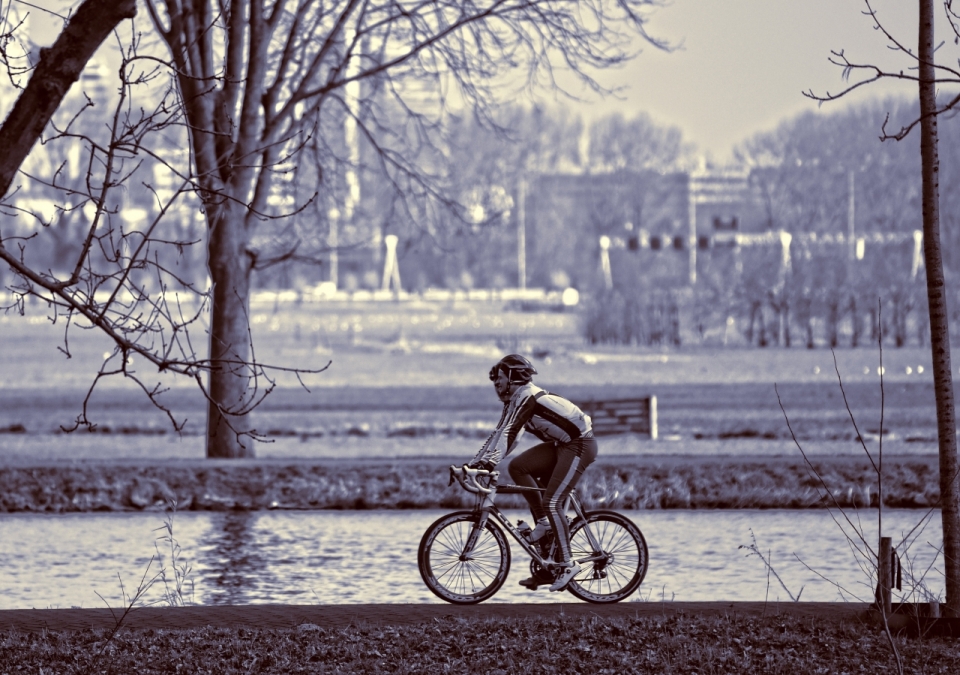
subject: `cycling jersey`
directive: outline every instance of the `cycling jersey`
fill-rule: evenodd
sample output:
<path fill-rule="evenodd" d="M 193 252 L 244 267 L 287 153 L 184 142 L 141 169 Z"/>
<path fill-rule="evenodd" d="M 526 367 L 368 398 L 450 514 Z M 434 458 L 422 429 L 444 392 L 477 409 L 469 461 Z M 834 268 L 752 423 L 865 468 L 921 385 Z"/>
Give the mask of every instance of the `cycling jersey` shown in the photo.
<path fill-rule="evenodd" d="M 504 407 L 497 427 L 474 458 L 471 463 L 488 462 L 496 465 L 513 450 L 526 429 L 542 441 L 563 444 L 582 438 L 592 437 L 592 419 L 571 402 L 564 398 L 546 391 L 530 382 L 518 388 Z"/>

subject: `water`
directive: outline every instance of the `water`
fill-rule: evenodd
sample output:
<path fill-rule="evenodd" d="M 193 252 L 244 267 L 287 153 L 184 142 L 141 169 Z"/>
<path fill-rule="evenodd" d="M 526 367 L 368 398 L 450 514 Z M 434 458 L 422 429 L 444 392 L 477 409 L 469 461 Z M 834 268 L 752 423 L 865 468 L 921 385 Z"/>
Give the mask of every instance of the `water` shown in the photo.
<path fill-rule="evenodd" d="M 290 603 L 294 604 L 440 603 L 425 587 L 416 568 L 417 548 L 424 529 L 446 511 L 433 511 L 193 512 L 177 514 L 173 522 L 174 536 L 181 548 L 181 561 L 191 565 L 185 599 L 200 604 Z M 762 560 L 737 547 L 757 543 L 790 593 L 808 601 L 872 600 L 873 585 L 829 512 L 824 511 L 652 511 L 624 512 L 640 526 L 649 545 L 650 567 L 645 583 L 631 600 L 666 601 L 789 601 L 789 593 L 766 570 Z M 158 545 L 170 570 L 169 555 L 163 537 L 164 514 L 153 513 L 55 515 L 17 514 L 0 516 L 0 609 L 120 606 L 136 590 Z M 493 602 L 570 602 L 570 595 L 527 591 L 516 584 L 528 573 L 522 550 L 514 544 L 510 577 Z M 918 576 L 933 563 L 942 536 L 938 511 L 914 543 L 904 563 L 904 591 L 908 591 L 911 568 Z M 887 511 L 883 529 L 895 542 L 924 516 L 920 511 Z M 924 582 L 936 594 L 943 594 L 942 566 L 938 560 Z M 876 542 L 876 511 L 861 512 L 868 542 Z M 163 603 L 161 581 L 146 593 L 146 601 Z M 155 562 L 146 579 L 159 569 Z"/>

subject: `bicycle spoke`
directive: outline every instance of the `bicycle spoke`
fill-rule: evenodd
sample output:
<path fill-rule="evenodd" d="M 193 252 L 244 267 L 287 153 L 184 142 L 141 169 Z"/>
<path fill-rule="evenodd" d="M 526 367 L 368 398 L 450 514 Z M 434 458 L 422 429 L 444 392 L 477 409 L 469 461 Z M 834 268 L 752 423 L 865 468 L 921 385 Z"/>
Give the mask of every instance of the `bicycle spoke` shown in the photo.
<path fill-rule="evenodd" d="M 604 546 L 606 550 L 613 552 L 621 551 L 627 548 L 636 548 L 636 543 L 626 530 L 623 530 L 618 537 L 607 546 Z"/>
<path fill-rule="evenodd" d="M 480 569 L 473 565 L 464 565 L 464 569 L 467 577 L 471 580 L 471 590 L 475 591 L 484 588 L 487 584 L 483 583 L 480 578 Z"/>
<path fill-rule="evenodd" d="M 637 566 L 630 567 L 617 564 L 604 568 L 607 574 L 608 583 L 612 583 L 611 580 L 616 578 L 619 588 L 624 587 L 630 580 Z"/>
<path fill-rule="evenodd" d="M 444 546 L 449 550 L 459 556 L 465 546 L 466 538 L 461 527 L 448 527 L 441 531 L 440 535 L 444 540 Z"/>

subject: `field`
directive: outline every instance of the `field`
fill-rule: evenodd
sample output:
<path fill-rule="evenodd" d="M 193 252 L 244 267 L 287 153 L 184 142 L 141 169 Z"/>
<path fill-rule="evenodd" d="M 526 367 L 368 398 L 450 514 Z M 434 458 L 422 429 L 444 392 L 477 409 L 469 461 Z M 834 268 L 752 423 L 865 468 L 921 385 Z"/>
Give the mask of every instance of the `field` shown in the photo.
<path fill-rule="evenodd" d="M 655 386 L 669 384 L 713 384 L 795 382 L 836 383 L 833 360 L 830 349 L 753 349 L 700 345 L 691 340 L 676 348 L 616 347 L 585 344 L 579 333 L 580 315 L 575 312 L 517 312 L 502 303 L 416 303 L 324 303 L 253 306 L 251 319 L 258 359 L 265 363 L 316 370 L 330 363 L 327 371 L 304 379 L 310 388 L 443 386 L 456 388 L 487 385 L 486 374 L 492 361 L 513 350 L 532 355 L 547 386 Z M 28 305 L 26 316 L 0 315 L 0 388 L 85 389 L 110 348 L 108 343 L 94 332 L 74 325 L 70 330 L 69 358 L 63 353 L 65 324 L 51 324 L 44 307 Z M 888 346 L 883 353 L 887 381 L 930 381 L 929 350 L 914 347 L 897 349 Z M 880 355 L 876 348 L 837 350 L 837 361 L 845 381 L 876 382 Z M 199 325 L 193 334 L 194 345 L 203 353 L 206 340 Z M 296 388 L 296 378 L 281 377 L 279 386 Z M 190 387 L 192 383 L 171 381 L 168 385 Z M 151 380 L 157 375 L 148 371 L 140 373 Z"/>
<path fill-rule="evenodd" d="M 396 306 L 358 305 L 256 308 L 252 316 L 258 358 L 265 363 L 326 371 L 303 376 L 304 388 L 292 376 L 277 373 L 278 390 L 262 404 L 260 429 L 268 433 L 275 420 L 284 433 L 323 424 L 319 417 L 330 413 L 349 423 L 351 411 L 369 420 L 379 414 L 436 417 L 438 412 L 472 413 L 474 420 L 486 420 L 499 409 L 485 376 L 491 363 L 505 352 L 517 350 L 532 355 L 540 371 L 537 382 L 570 398 L 658 395 L 662 432 L 687 438 L 789 437 L 774 387 L 778 387 L 785 407 L 803 438 L 853 439 L 835 370 L 834 356 L 828 349 L 752 349 L 688 346 L 670 349 L 586 345 L 577 335 L 578 316 L 572 313 L 507 311 L 496 303 L 463 303 L 449 307 L 425 303 Z M 0 430 L 21 424 L 27 433 L 46 433 L 73 420 L 109 346 L 100 336 L 74 327 L 69 340 L 70 359 L 63 354 L 63 323 L 53 326 L 38 307 L 35 314 L 0 317 L 0 396 L 4 396 Z M 929 350 L 915 348 L 887 349 L 883 353 L 887 425 L 895 439 L 932 442 L 935 425 Z M 850 404 L 867 434 L 878 432 L 880 405 L 878 349 L 837 350 L 835 358 Z M 91 415 L 111 428 L 170 431 L 162 415 L 156 414 L 131 383 L 112 377 L 100 383 L 91 404 Z M 149 385 L 159 381 L 172 389 L 161 399 L 188 422 L 187 434 L 201 432 L 203 399 L 190 380 L 165 380 L 136 363 L 132 366 Z"/>

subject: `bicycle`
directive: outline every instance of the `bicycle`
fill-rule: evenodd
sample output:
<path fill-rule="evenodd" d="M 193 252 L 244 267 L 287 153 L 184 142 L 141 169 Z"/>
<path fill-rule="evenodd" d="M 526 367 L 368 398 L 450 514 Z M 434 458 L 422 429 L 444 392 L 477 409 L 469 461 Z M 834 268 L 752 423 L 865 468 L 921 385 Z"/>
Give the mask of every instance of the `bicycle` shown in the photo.
<path fill-rule="evenodd" d="M 462 488 L 478 496 L 473 510 L 456 511 L 439 518 L 424 533 L 418 549 L 418 566 L 425 584 L 437 597 L 454 604 L 477 604 L 492 597 L 505 583 L 511 564 L 511 551 L 504 528 L 531 558 L 530 571 L 544 586 L 553 582 L 556 576 L 554 560 L 557 543 L 553 535 L 531 543 L 495 504 L 496 494 L 520 494 L 530 491 L 544 492 L 542 488 L 498 484 L 499 472 L 450 466 L 450 485 L 455 479 Z M 583 569 L 564 589 L 580 599 L 592 603 L 615 603 L 628 597 L 641 585 L 648 568 L 648 550 L 643 534 L 633 522 L 615 511 L 607 510 L 584 511 L 579 496 L 572 490 L 567 505 L 575 514 L 570 525 L 572 557 Z"/>

